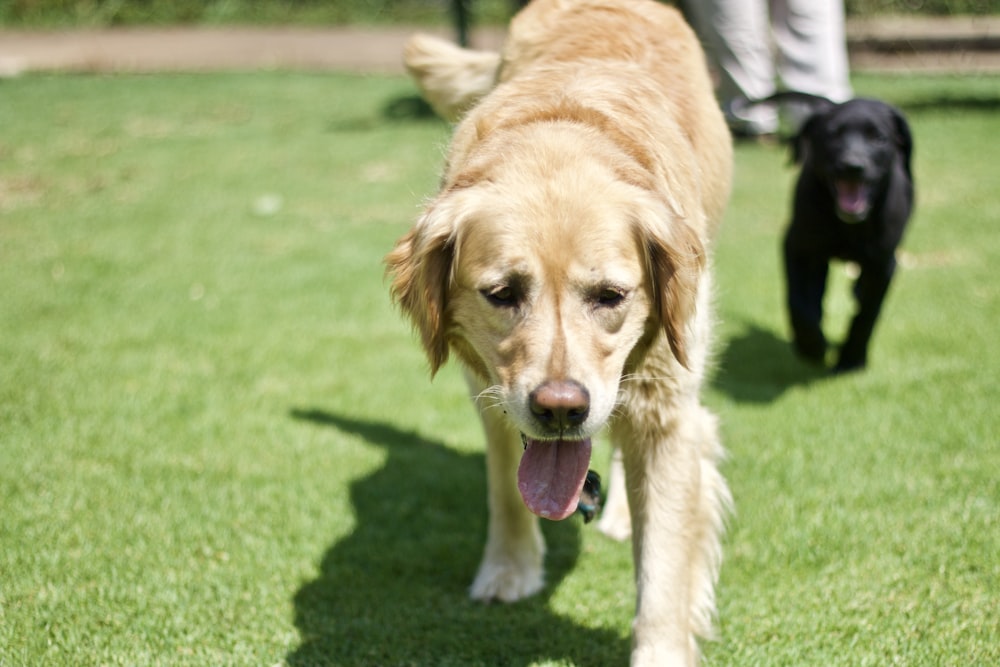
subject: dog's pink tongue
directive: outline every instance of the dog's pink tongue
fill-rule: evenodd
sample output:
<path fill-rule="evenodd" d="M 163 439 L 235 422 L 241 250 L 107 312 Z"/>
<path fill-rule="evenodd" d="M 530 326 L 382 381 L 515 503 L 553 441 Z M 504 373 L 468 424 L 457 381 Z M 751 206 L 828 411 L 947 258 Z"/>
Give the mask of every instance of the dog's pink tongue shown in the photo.
<path fill-rule="evenodd" d="M 851 180 L 841 179 L 836 182 L 837 200 L 837 205 L 841 212 L 853 218 L 862 218 L 867 212 L 869 203 L 868 200 L 868 187 L 861 182 Z"/>
<path fill-rule="evenodd" d="M 574 440 L 542 441 L 526 439 L 525 448 L 518 471 L 518 487 L 528 509 L 537 515 L 554 520 L 562 520 L 576 511 L 581 491 L 588 471 L 592 447 L 590 439 Z"/>

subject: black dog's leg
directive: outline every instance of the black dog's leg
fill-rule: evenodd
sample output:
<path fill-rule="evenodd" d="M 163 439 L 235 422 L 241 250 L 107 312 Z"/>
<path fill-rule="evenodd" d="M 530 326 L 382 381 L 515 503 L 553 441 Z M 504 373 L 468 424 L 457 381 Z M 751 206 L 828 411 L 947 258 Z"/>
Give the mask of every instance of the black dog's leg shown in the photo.
<path fill-rule="evenodd" d="M 858 304 L 858 311 L 852 320 L 846 340 L 841 348 L 838 361 L 833 372 L 840 373 L 864 368 L 867 362 L 867 348 L 890 283 L 896 268 L 895 258 L 891 256 L 886 261 L 864 265 L 854 287 L 854 295 Z"/>
<path fill-rule="evenodd" d="M 823 297 L 826 286 L 828 271 L 828 261 L 824 257 L 817 258 L 814 254 L 797 252 L 786 236 L 784 247 L 784 253 L 787 287 L 787 304 L 793 336 L 793 343 L 796 350 L 805 359 L 817 363 L 822 363 L 825 357 L 827 342 L 821 327 L 823 312 Z"/>

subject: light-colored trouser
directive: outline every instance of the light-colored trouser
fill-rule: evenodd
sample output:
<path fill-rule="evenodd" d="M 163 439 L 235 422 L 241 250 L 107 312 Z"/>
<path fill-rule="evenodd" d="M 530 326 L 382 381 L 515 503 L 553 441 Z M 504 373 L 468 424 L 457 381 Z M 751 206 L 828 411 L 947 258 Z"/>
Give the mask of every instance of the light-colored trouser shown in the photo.
<path fill-rule="evenodd" d="M 847 56 L 843 0 L 687 0 L 686 7 L 689 16 L 719 74 L 719 96 L 724 108 L 730 108 L 733 101 L 762 99 L 775 92 L 780 82 L 784 89 L 824 96 L 836 102 L 852 97 Z M 746 109 L 744 113 L 760 116 L 743 118 L 769 132 L 777 128 L 777 113 L 773 107 L 762 105 Z"/>

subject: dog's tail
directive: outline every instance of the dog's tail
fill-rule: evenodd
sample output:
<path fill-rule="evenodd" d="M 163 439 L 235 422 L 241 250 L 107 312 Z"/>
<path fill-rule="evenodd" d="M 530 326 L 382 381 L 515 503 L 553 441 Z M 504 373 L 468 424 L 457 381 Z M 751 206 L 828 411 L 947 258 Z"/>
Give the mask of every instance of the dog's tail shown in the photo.
<path fill-rule="evenodd" d="M 425 34 L 416 34 L 407 41 L 404 50 L 404 64 L 420 89 L 423 97 L 439 116 L 453 122 L 457 120 L 496 85 L 498 72 L 501 60 L 499 53 L 465 49 L 440 38 Z"/>

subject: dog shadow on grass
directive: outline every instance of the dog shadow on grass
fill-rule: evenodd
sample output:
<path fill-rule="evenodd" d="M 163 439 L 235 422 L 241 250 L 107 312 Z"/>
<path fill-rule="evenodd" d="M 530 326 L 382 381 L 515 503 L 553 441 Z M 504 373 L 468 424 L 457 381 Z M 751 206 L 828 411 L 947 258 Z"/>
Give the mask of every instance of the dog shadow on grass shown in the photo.
<path fill-rule="evenodd" d="M 365 421 L 320 410 L 294 410 L 292 417 L 352 434 L 385 451 L 386 463 L 374 473 L 353 482 L 349 491 L 357 525 L 351 534 L 333 544 L 323 557 L 318 578 L 304 584 L 294 596 L 295 620 L 302 644 L 286 658 L 291 667 L 322 665 L 526 665 L 541 661 L 580 664 L 622 664 L 628 661 L 629 642 L 616 632 L 585 627 L 551 611 L 547 599 L 576 562 L 580 549 L 580 522 L 575 518 L 558 523 L 542 522 L 547 544 L 545 589 L 539 595 L 511 605 L 475 603 L 466 596 L 486 539 L 485 466 L 483 454 L 464 454 L 384 422 Z"/>
<path fill-rule="evenodd" d="M 388 121 L 398 122 L 403 121 L 426 121 L 443 122 L 424 99 L 418 95 L 402 95 L 391 99 L 383 105 L 381 112 L 382 118 Z"/>
<path fill-rule="evenodd" d="M 751 403 L 769 403 L 775 401 L 786 391 L 793 387 L 806 386 L 831 377 L 827 369 L 807 363 L 796 356 L 789 341 L 780 338 L 774 332 L 747 321 L 742 333 L 730 339 L 716 358 L 716 370 L 712 383 L 714 388 L 738 402 Z"/>
<path fill-rule="evenodd" d="M 437 116 L 431 107 L 418 95 L 400 95 L 387 100 L 376 112 L 354 116 L 332 118 L 328 125 L 328 129 L 333 132 L 345 132 L 349 133 L 368 132 L 383 128 L 388 124 L 423 123 L 431 123 L 447 127 L 446 122 Z"/>

